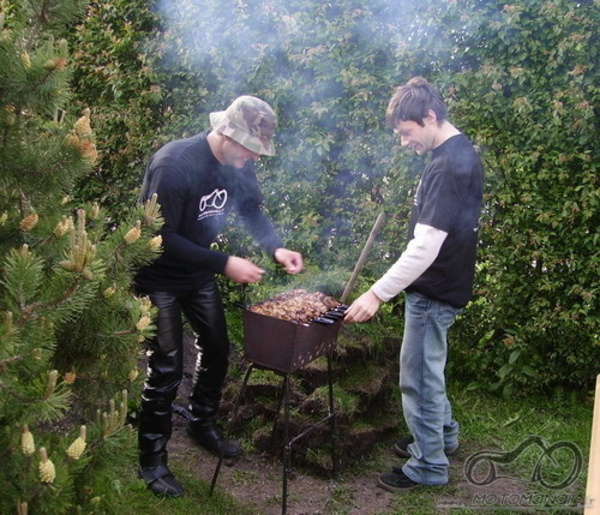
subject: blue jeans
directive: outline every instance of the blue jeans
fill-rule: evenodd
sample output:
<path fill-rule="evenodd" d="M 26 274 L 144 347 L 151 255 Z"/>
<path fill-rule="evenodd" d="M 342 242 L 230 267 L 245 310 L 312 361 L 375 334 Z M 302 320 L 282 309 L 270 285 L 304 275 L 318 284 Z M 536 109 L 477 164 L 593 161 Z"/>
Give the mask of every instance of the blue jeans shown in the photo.
<path fill-rule="evenodd" d="M 401 469 L 411 480 L 424 485 L 439 485 L 448 483 L 449 463 L 444 450 L 455 450 L 458 446 L 459 425 L 452 417 L 451 407 L 446 394 L 444 371 L 447 357 L 447 331 L 462 310 L 415 292 L 406 292 L 405 325 L 402 345 L 400 352 L 400 388 L 402 396 L 402 406 L 405 419 L 414 440 L 408 447 L 411 457 Z"/>

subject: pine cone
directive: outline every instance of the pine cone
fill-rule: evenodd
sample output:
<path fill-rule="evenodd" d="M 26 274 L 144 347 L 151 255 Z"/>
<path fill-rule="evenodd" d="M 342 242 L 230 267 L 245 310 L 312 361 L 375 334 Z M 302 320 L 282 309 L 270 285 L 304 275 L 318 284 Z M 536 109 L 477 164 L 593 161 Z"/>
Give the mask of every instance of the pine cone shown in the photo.
<path fill-rule="evenodd" d="M 56 473 L 54 465 L 51 460 L 48 459 L 46 449 L 41 447 L 40 450 L 41 460 L 39 466 L 39 478 L 42 483 L 53 483 L 56 476 Z"/>
<path fill-rule="evenodd" d="M 48 377 L 48 381 L 45 393 L 43 399 L 47 399 L 53 394 L 55 390 L 58 377 L 58 372 L 57 370 L 53 370 L 49 372 Z"/>
<path fill-rule="evenodd" d="M 160 249 L 162 245 L 162 236 L 159 235 L 152 238 L 151 238 L 148 245 L 151 250 L 156 251 L 160 250 Z"/>
<path fill-rule="evenodd" d="M 23 427 L 21 438 L 21 445 L 23 453 L 27 456 L 32 456 L 35 450 L 34 438 L 27 425 Z"/>
<path fill-rule="evenodd" d="M 84 138 L 88 138 L 92 137 L 92 132 L 89 118 L 84 113 L 84 116 L 80 117 L 76 122 L 74 126 L 76 134 L 80 137 Z"/>
<path fill-rule="evenodd" d="M 73 228 L 73 223 L 72 219 L 63 215 L 61 220 L 56 226 L 53 231 L 53 234 L 57 237 L 61 237 L 65 235 L 69 230 Z"/>
<path fill-rule="evenodd" d="M 23 231 L 29 231 L 33 229 L 37 224 L 39 220 L 39 216 L 35 213 L 31 213 L 20 221 L 20 226 Z"/>
<path fill-rule="evenodd" d="M 28 52 L 24 51 L 21 55 L 21 62 L 24 68 L 29 69 L 31 66 L 30 56 L 29 56 Z"/>
<path fill-rule="evenodd" d="M 141 223 L 142 222 L 138 221 L 135 227 L 131 229 L 125 234 L 124 238 L 127 244 L 132 244 L 140 238 L 142 233 L 141 232 Z"/>
<path fill-rule="evenodd" d="M 138 331 L 142 331 L 148 327 L 151 323 L 151 319 L 149 316 L 145 315 L 140 318 L 140 319 L 136 324 L 136 328 Z"/>
<path fill-rule="evenodd" d="M 69 447 L 66 452 L 69 457 L 77 461 L 80 458 L 86 447 L 86 440 L 85 442 L 86 434 L 86 425 L 82 425 L 80 432 L 80 436 L 74 440 L 72 444 Z"/>
<path fill-rule="evenodd" d="M 71 272 L 76 270 L 77 268 L 75 263 L 71 260 L 64 260 L 60 262 L 59 261 L 59 266 L 65 270 Z"/>
<path fill-rule="evenodd" d="M 80 146 L 80 151 L 83 158 L 91 164 L 95 164 L 98 158 L 98 153 L 96 147 L 94 143 L 90 141 L 83 141 Z"/>
<path fill-rule="evenodd" d="M 115 294 L 116 290 L 115 286 L 114 285 L 109 287 L 104 290 L 103 295 L 105 298 L 109 298 L 113 296 Z"/>

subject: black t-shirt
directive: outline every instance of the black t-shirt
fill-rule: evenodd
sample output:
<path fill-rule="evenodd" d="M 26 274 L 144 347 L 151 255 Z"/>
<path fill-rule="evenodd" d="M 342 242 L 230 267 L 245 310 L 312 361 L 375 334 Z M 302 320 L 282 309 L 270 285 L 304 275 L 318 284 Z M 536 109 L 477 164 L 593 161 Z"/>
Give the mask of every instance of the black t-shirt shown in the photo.
<path fill-rule="evenodd" d="M 190 138 L 170 142 L 157 151 L 152 157 L 147 167 L 139 201 L 144 202 L 157 192 L 162 215 L 165 221 L 160 233 L 163 239 L 163 254 L 152 263 L 139 270 L 134 281 L 136 288 L 142 291 L 156 291 L 179 292 L 191 291 L 213 280 L 215 273 L 222 273 L 229 258 L 227 254 L 210 249 L 211 244 L 222 230 L 231 211 L 236 210 L 254 239 L 271 253 L 282 244 L 271 222 L 262 209 L 262 197 L 251 160 L 241 169 L 221 165 L 213 154 L 206 139 L 209 130 Z"/>
<path fill-rule="evenodd" d="M 414 238 L 414 228 L 417 223 L 428 225 L 448 233 L 437 257 L 431 266 L 405 290 L 415 291 L 457 307 L 464 307 L 471 298 L 474 275 L 479 221 L 482 203 L 483 171 L 479 156 L 466 136 L 460 134 L 450 138 L 432 151 L 432 156 L 423 173 L 414 201 L 409 229 L 409 239 Z"/>

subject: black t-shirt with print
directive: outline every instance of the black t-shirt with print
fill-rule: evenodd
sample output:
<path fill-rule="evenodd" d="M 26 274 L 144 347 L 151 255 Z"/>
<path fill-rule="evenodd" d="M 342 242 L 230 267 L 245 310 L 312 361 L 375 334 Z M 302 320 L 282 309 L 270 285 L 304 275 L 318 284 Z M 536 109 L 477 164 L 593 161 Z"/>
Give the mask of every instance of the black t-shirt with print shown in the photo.
<path fill-rule="evenodd" d="M 179 292 L 191 291 L 213 280 L 214 274 L 223 272 L 228 258 L 227 254 L 210 249 L 211 245 L 225 226 L 228 215 L 235 209 L 255 240 L 271 253 L 282 244 L 271 222 L 262 209 L 262 197 L 251 160 L 241 169 L 221 165 L 214 156 L 206 140 L 209 130 L 192 137 L 167 143 L 153 155 L 147 167 L 139 201 L 144 202 L 157 193 L 162 215 L 165 221 L 160 233 L 163 240 L 163 254 L 148 266 L 141 268 L 136 275 L 134 283 L 136 288 L 142 291 L 154 291 Z"/>
<path fill-rule="evenodd" d="M 466 136 L 460 134 L 450 138 L 432 151 L 432 156 L 423 173 L 414 201 L 409 229 L 409 239 L 414 238 L 414 228 L 417 223 L 428 225 L 448 233 L 437 257 L 431 266 L 405 290 L 415 291 L 457 307 L 464 307 L 471 298 L 474 275 L 479 221 L 482 203 L 483 171 L 479 156 Z"/>

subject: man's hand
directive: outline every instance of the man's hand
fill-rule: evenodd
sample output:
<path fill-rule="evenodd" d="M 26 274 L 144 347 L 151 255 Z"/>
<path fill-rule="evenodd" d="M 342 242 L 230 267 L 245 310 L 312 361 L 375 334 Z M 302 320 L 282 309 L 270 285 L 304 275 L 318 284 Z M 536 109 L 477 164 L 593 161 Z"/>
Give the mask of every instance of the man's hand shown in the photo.
<path fill-rule="evenodd" d="M 302 271 L 303 269 L 303 259 L 301 254 L 284 248 L 279 248 L 275 250 L 274 256 L 275 260 L 282 265 L 287 273 L 294 275 Z"/>
<path fill-rule="evenodd" d="M 378 310 L 382 302 L 370 289 L 355 300 L 346 312 L 344 319 L 345 322 L 352 323 L 357 323 L 364 322 L 373 317 Z"/>
<path fill-rule="evenodd" d="M 224 275 L 236 283 L 254 283 L 260 281 L 265 271 L 254 264 L 249 260 L 233 256 L 229 256 L 227 263 L 224 270 Z"/>

